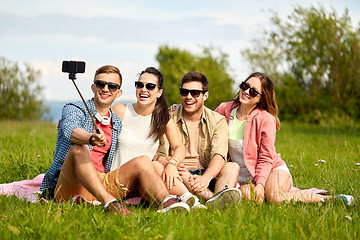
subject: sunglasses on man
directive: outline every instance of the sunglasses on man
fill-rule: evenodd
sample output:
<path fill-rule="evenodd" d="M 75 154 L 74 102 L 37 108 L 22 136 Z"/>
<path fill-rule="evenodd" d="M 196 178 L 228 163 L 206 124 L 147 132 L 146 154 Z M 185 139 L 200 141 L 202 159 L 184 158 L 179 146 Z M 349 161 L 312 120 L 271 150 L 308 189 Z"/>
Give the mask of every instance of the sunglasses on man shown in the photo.
<path fill-rule="evenodd" d="M 141 89 L 145 87 L 144 86 L 146 87 L 147 90 L 154 90 L 157 86 L 156 84 L 152 83 L 146 83 L 148 84 L 144 85 L 144 83 L 139 81 L 135 81 L 135 86 L 137 89 Z"/>
<path fill-rule="evenodd" d="M 191 90 L 183 88 L 178 89 L 180 90 L 180 95 L 184 97 L 185 97 L 190 93 L 192 97 L 197 98 L 199 97 L 201 93 L 204 93 L 208 91 L 202 90 Z"/>
<path fill-rule="evenodd" d="M 256 97 L 258 94 L 261 95 L 255 88 L 250 87 L 247 83 L 247 81 L 246 83 L 245 81 L 240 84 L 240 89 L 244 91 L 247 91 L 245 90 L 250 89 L 249 91 L 249 95 L 252 97 Z"/>
<path fill-rule="evenodd" d="M 109 90 L 109 91 L 114 92 L 119 89 L 120 89 L 120 85 L 119 85 L 115 83 L 107 82 L 100 80 L 95 80 L 94 83 L 97 89 L 101 90 L 102 89 L 107 85 Z"/>

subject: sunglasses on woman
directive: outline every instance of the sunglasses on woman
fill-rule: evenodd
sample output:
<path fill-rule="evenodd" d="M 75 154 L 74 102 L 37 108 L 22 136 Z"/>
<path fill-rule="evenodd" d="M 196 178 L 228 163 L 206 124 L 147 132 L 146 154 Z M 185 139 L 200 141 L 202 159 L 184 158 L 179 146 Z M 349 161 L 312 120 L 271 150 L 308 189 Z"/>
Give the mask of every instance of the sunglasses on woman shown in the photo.
<path fill-rule="evenodd" d="M 95 80 L 94 83 L 97 89 L 101 90 L 102 89 L 107 85 L 109 90 L 109 91 L 114 92 L 119 89 L 120 89 L 120 85 L 119 85 L 115 83 L 107 82 L 100 80 Z"/>
<path fill-rule="evenodd" d="M 143 82 L 137 81 L 135 82 L 135 86 L 137 89 L 141 89 L 145 86 L 146 88 L 148 90 L 154 90 L 157 86 L 156 84 L 152 83 L 148 83 L 145 85 L 144 84 Z"/>
<path fill-rule="evenodd" d="M 201 90 L 191 90 L 183 88 L 178 89 L 180 90 L 180 95 L 184 97 L 185 97 L 190 93 L 192 97 L 197 98 L 199 97 L 201 93 L 205 93 L 207 91 Z"/>
<path fill-rule="evenodd" d="M 252 97 L 256 97 L 258 94 L 261 95 L 255 88 L 250 87 L 247 83 L 248 82 L 242 82 L 240 85 L 240 89 L 244 91 L 247 91 L 245 90 L 250 89 L 249 91 L 249 95 Z"/>

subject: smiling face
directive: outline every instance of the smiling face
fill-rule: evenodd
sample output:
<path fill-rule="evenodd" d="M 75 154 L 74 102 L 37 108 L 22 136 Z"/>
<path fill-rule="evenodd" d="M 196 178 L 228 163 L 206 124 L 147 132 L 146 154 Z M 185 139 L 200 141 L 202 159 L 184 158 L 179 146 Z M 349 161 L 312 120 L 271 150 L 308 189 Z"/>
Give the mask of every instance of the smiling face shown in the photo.
<path fill-rule="evenodd" d="M 138 81 L 144 84 L 142 85 L 145 85 L 141 88 L 136 88 L 136 92 L 137 102 L 141 104 L 151 104 L 155 105 L 158 98 L 162 95 L 163 89 L 159 89 L 158 84 L 158 80 L 156 76 L 152 74 L 144 72 L 140 77 Z M 154 89 L 150 90 L 146 88 L 146 84 L 147 84 L 150 83 L 157 85 Z"/>
<path fill-rule="evenodd" d="M 240 89 L 239 95 L 239 99 L 240 103 L 245 105 L 249 107 L 255 107 L 260 100 L 261 98 L 262 88 L 260 79 L 256 77 L 252 77 L 246 81 L 246 83 L 251 87 L 244 91 L 245 90 Z M 253 97 L 251 97 L 249 92 L 250 90 L 250 88 L 252 88 L 256 90 L 259 94 L 257 96 Z"/>
<path fill-rule="evenodd" d="M 181 96 L 181 103 L 183 107 L 185 115 L 189 115 L 202 114 L 204 103 L 205 101 L 208 97 L 208 92 L 204 92 L 206 93 L 200 93 L 199 97 L 195 98 L 190 93 L 185 96 Z M 190 81 L 192 82 L 187 82 L 182 85 L 183 90 L 184 89 L 191 90 L 201 90 L 202 92 L 203 88 L 202 83 L 198 81 Z"/>
<path fill-rule="evenodd" d="M 94 94 L 94 99 L 95 105 L 98 109 L 98 107 L 103 107 L 110 108 L 115 99 L 121 96 L 122 92 L 122 90 L 121 89 L 117 89 L 117 90 L 113 92 L 109 90 L 108 85 L 105 85 L 105 87 L 101 89 L 97 88 L 95 84 L 91 84 L 91 88 Z M 119 75 L 114 73 L 102 73 L 95 76 L 95 80 L 98 80 L 110 83 L 114 83 L 120 85 L 121 85 L 121 83 Z"/>

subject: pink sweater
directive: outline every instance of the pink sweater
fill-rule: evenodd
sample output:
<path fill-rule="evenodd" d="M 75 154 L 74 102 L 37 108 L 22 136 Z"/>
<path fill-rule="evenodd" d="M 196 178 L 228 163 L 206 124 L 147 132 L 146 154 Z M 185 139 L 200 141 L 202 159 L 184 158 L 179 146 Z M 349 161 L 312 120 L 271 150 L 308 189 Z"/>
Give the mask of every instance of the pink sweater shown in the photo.
<path fill-rule="evenodd" d="M 265 188 L 265 184 L 272 169 L 273 169 L 285 164 L 285 162 L 281 159 L 280 154 L 277 154 L 275 149 L 276 129 L 276 120 L 270 113 L 264 110 L 254 109 L 249 116 L 245 123 L 244 142 L 244 160 L 247 168 L 254 178 L 256 184 L 262 184 Z M 228 123 L 232 109 L 240 105 L 233 102 L 223 102 L 214 110 L 217 112 L 225 116 Z"/>

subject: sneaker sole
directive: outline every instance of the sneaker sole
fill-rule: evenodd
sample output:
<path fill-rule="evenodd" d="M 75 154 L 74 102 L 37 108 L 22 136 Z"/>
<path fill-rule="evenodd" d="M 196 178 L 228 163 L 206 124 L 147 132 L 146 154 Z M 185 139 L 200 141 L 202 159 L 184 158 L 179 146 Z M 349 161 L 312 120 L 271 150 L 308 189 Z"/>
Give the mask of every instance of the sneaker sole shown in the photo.
<path fill-rule="evenodd" d="M 159 213 L 175 212 L 177 213 L 188 213 L 190 210 L 189 206 L 185 203 L 181 202 L 180 203 L 176 203 L 166 208 L 159 210 L 156 211 Z"/>
<path fill-rule="evenodd" d="M 190 208 L 195 210 L 200 209 L 207 209 L 207 207 L 206 206 L 202 204 L 197 204 L 199 205 L 194 205 Z"/>
<path fill-rule="evenodd" d="M 184 199 L 180 202 L 184 202 L 190 207 L 191 207 L 195 204 L 196 198 L 195 200 L 195 196 L 191 195 L 189 195 L 187 199 Z"/>
<path fill-rule="evenodd" d="M 226 189 L 214 199 L 209 199 L 206 203 L 207 206 L 213 208 L 225 208 L 227 204 L 228 205 L 235 205 L 241 202 L 241 194 L 240 190 L 236 189 Z"/>

